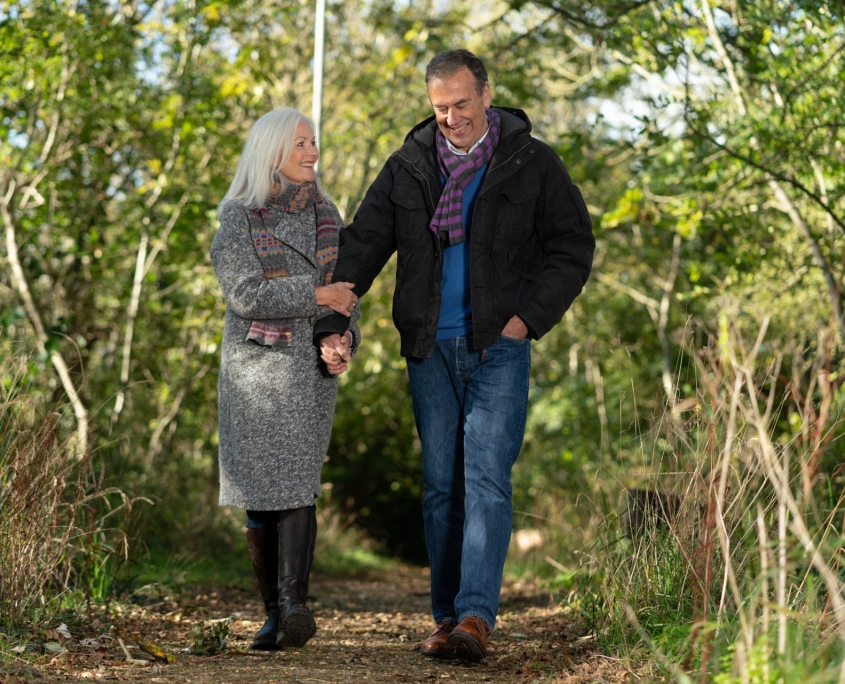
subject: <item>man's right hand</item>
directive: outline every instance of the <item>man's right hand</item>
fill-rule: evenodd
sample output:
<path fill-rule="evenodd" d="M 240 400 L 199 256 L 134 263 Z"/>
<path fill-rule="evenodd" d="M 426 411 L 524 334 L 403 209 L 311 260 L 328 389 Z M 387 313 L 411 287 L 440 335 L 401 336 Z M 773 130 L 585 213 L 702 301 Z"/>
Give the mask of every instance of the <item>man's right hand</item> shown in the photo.
<path fill-rule="evenodd" d="M 525 324 L 519 316 L 514 315 L 508 322 L 502 332 L 502 336 L 513 339 L 521 340 L 528 336 L 529 330 Z"/>
<path fill-rule="evenodd" d="M 358 298 L 351 290 L 355 287 L 354 283 L 344 282 L 341 281 L 327 286 L 323 286 L 315 288 L 316 301 L 319 306 L 325 306 L 330 308 L 336 312 L 348 317 L 350 316 L 357 302 Z"/>

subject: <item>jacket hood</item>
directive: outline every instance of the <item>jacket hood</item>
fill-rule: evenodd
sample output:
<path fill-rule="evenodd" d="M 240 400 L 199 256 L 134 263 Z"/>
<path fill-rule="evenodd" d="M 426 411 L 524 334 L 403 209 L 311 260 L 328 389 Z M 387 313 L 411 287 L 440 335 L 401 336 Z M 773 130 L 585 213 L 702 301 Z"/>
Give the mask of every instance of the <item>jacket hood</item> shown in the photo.
<path fill-rule="evenodd" d="M 526 113 L 520 109 L 508 107 L 491 107 L 500 113 L 502 126 L 501 139 L 520 131 L 530 134 L 532 125 Z M 413 139 L 427 146 L 433 144 L 435 133 L 437 129 L 436 117 L 432 115 L 415 126 L 407 135 L 405 139 L 406 144 Z"/>

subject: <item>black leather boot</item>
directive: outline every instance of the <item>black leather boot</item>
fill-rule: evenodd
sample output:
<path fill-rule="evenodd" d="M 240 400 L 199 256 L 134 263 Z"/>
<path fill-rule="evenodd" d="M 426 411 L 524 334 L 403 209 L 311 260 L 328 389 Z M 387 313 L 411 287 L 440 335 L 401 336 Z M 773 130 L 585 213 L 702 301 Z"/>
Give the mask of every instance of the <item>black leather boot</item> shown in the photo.
<path fill-rule="evenodd" d="M 247 529 L 247 536 L 252 564 L 257 578 L 267 617 L 264 625 L 256 634 L 251 645 L 251 649 L 272 650 L 283 647 L 277 643 L 277 634 L 279 627 L 278 582 L 278 530 L 276 526 L 258 529 Z"/>
<path fill-rule="evenodd" d="M 285 511 L 279 527 L 278 589 L 279 627 L 277 638 L 279 645 L 298 647 L 302 646 L 316 633 L 316 623 L 313 615 L 305 604 L 307 595 L 310 572 L 313 560 L 317 526 L 315 509 L 311 506 Z"/>

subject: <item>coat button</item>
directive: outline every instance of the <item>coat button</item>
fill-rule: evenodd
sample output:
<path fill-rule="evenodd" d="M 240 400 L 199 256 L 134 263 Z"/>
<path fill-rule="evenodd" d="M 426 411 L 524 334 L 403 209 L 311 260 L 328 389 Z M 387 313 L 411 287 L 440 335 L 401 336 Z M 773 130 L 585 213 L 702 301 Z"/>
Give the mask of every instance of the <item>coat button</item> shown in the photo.
<path fill-rule="evenodd" d="M 517 165 L 521 164 L 521 160 L 519 159 L 517 159 L 516 162 Z"/>

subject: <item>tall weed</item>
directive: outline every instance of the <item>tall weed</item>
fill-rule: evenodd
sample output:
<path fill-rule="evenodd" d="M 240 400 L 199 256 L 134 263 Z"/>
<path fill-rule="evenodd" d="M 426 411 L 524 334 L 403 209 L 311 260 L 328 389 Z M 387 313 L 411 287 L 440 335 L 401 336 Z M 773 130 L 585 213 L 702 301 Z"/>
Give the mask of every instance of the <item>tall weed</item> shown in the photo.
<path fill-rule="evenodd" d="M 597 550 L 591 561 L 600 580 L 597 628 L 608 647 L 625 648 L 645 643 L 681 681 L 689 681 L 689 672 L 702 682 L 845 681 L 845 604 L 842 569 L 843 507 L 842 481 L 837 471 L 827 475 L 819 468 L 825 444 L 841 430 L 841 385 L 831 375 L 829 358 L 822 358 L 785 382 L 781 375 L 782 356 L 764 353 L 765 323 L 754 345 L 747 345 L 735 330 L 721 339 L 719 344 L 694 355 L 699 383 L 695 400 L 668 412 L 651 434 L 642 437 L 642 450 L 652 453 L 652 474 L 639 488 L 627 490 L 620 515 L 607 518 L 605 536 L 613 541 Z"/>
<path fill-rule="evenodd" d="M 111 580 L 121 559 L 126 555 L 126 540 L 113 517 L 116 513 L 127 513 L 131 504 L 119 490 L 102 488 L 100 480 L 95 477 L 89 453 L 79 454 L 72 450 L 73 431 L 61 406 L 51 407 L 27 384 L 26 357 L 8 357 L 0 370 L 0 550 L 0 629 L 10 631 L 48 619 L 65 599 L 99 600 L 110 594 Z"/>

